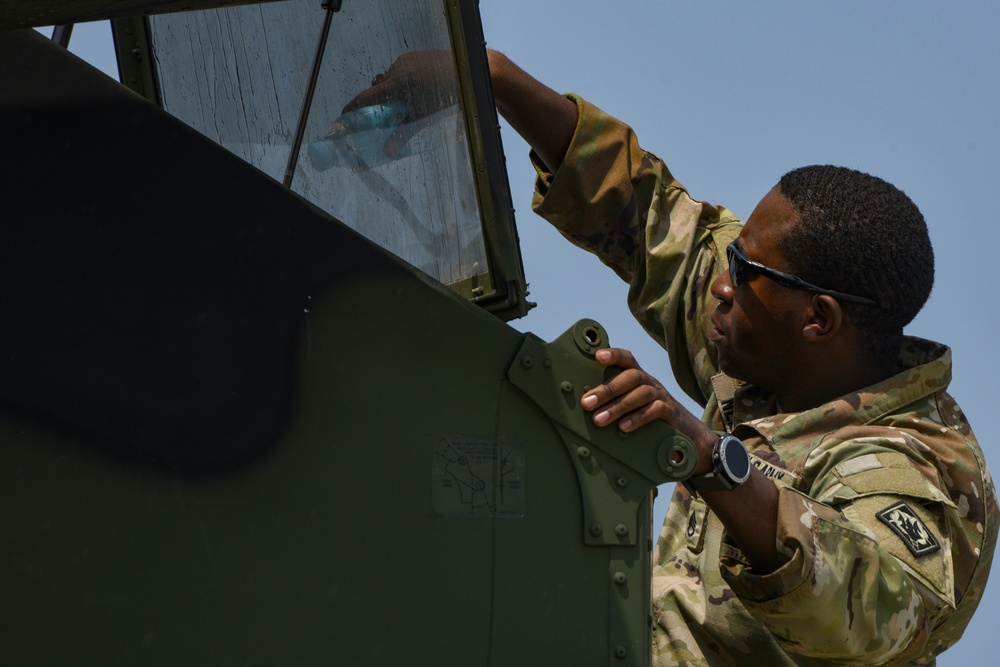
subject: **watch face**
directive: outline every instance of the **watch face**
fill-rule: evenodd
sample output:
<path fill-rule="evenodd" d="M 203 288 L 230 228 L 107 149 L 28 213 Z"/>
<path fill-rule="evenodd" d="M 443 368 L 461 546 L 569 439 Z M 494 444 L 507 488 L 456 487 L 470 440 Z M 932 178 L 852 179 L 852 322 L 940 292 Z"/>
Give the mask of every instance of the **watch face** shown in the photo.
<path fill-rule="evenodd" d="M 726 437 L 723 440 L 720 450 L 720 457 L 731 478 L 735 481 L 745 481 L 749 474 L 750 464 L 749 457 L 742 443 L 738 438 L 732 437 Z"/>

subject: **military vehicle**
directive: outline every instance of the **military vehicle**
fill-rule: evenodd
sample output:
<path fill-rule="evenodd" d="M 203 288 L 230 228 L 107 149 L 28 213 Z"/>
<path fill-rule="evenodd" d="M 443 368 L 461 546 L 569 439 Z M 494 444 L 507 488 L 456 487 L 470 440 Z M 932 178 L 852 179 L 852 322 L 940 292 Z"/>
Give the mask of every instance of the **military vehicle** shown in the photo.
<path fill-rule="evenodd" d="M 231 3 L 194 0 L 23 0 L 0 4 L 0 115 L 5 131 L 1 185 L 3 296 L 0 435 L 5 447 L 0 476 L 0 663 L 12 665 L 297 665 L 647 665 L 650 661 L 651 506 L 656 485 L 688 476 L 696 461 L 691 443 L 660 423 L 628 436 L 596 429 L 578 404 L 582 393 L 607 377 L 593 354 L 610 343 L 601 323 L 583 319 L 551 343 L 506 324 L 528 309 L 477 5 L 469 0 Z M 411 129 L 406 149 L 379 164 L 355 145 L 337 164 L 319 164 L 310 154 L 345 104 L 405 52 L 447 50 L 452 68 L 439 87 L 455 99 Z M 112 19 L 122 82 L 101 73 L 62 48 L 74 22 Z M 51 39 L 32 28 L 56 25 Z"/>

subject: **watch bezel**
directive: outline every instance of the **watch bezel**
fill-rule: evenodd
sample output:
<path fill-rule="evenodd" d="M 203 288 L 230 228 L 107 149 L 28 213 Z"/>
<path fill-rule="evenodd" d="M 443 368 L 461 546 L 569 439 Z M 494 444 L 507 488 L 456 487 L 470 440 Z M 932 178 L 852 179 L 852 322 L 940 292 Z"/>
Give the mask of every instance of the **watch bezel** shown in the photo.
<path fill-rule="evenodd" d="M 716 469 L 720 471 L 734 487 L 745 483 L 750 477 L 752 464 L 743 442 L 730 434 L 726 434 L 720 440 L 716 447 L 716 453 L 719 460 Z M 738 456 L 745 467 L 745 471 L 742 475 L 735 473 L 731 465 L 730 452 L 739 451 Z"/>
<path fill-rule="evenodd" d="M 720 437 L 713 449 L 712 456 L 713 470 L 703 475 L 685 480 L 684 484 L 692 494 L 725 490 L 731 490 L 745 483 L 750 477 L 752 465 L 749 455 L 742 441 L 733 435 L 726 433 Z M 734 447 L 739 449 L 746 460 L 746 471 L 744 475 L 738 476 L 734 473 L 730 464 L 730 457 L 727 451 Z"/>

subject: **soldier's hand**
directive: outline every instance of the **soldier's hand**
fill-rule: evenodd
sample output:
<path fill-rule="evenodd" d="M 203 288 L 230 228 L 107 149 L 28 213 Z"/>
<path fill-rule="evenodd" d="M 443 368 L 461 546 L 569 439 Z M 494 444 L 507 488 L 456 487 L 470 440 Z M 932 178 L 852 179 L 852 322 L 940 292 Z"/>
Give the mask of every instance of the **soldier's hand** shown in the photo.
<path fill-rule="evenodd" d="M 360 92 L 343 107 L 342 114 L 363 107 L 378 104 L 391 104 L 406 103 L 410 108 L 396 132 L 386 146 L 386 152 L 390 155 L 404 145 L 415 130 L 411 124 L 457 103 L 458 91 L 453 56 L 450 51 L 414 51 L 403 54 L 383 73 L 377 75 L 373 78 L 371 87 Z"/>
<path fill-rule="evenodd" d="M 652 421 L 663 421 L 696 442 L 713 443 L 719 438 L 712 430 L 672 397 L 659 381 L 641 368 L 629 351 L 617 347 L 598 351 L 594 357 L 601 365 L 620 367 L 622 371 L 610 380 L 586 393 L 581 399 L 581 406 L 594 414 L 593 419 L 596 426 L 605 426 L 617 421 L 619 429 L 625 432 L 631 432 Z"/>

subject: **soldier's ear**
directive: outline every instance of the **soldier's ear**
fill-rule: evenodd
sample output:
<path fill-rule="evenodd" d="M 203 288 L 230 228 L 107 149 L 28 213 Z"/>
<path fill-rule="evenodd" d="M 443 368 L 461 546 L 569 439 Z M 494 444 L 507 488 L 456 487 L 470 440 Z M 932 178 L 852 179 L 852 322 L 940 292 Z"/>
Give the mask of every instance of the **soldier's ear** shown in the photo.
<path fill-rule="evenodd" d="M 818 343 L 829 342 L 842 333 L 844 326 L 844 315 L 840 304 L 833 296 L 816 294 L 811 297 L 810 309 L 807 313 L 807 317 L 802 329 L 802 339 L 808 343 Z"/>

